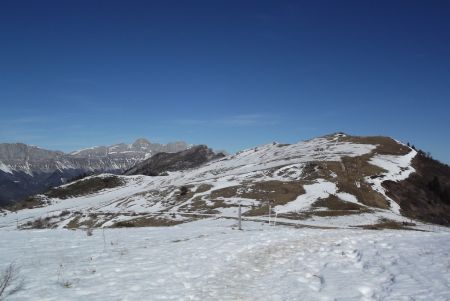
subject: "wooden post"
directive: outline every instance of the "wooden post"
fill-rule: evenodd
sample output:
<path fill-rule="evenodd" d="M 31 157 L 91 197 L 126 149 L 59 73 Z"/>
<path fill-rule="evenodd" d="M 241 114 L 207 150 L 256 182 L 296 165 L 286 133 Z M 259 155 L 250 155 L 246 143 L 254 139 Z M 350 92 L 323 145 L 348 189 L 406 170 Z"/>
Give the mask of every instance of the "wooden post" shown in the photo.
<path fill-rule="evenodd" d="M 241 230 L 242 230 L 241 213 L 241 204 L 239 204 L 238 211 L 238 229 Z"/>
<path fill-rule="evenodd" d="M 270 200 L 269 203 L 269 227 L 271 224 L 271 213 L 272 205 L 274 204 L 274 200 Z"/>

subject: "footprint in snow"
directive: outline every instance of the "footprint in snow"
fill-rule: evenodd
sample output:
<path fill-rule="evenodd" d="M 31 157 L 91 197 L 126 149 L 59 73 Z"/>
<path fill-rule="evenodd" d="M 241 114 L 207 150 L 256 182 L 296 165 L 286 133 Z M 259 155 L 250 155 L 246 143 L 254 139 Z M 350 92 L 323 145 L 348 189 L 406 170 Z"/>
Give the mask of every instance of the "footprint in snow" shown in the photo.
<path fill-rule="evenodd" d="M 362 286 L 358 288 L 358 290 L 362 295 L 363 296 L 362 300 L 376 300 L 372 297 L 374 296 L 374 291 L 371 287 L 367 286 Z"/>

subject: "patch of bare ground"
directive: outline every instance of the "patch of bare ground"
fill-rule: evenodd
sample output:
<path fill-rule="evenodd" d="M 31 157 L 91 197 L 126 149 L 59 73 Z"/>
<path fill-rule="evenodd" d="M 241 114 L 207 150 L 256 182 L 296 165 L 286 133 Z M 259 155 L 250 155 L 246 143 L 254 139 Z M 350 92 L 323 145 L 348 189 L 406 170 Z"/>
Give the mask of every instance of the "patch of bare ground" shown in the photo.
<path fill-rule="evenodd" d="M 194 186 L 192 185 L 184 185 L 186 186 L 181 186 L 178 188 L 178 192 L 176 192 L 176 201 L 178 202 L 182 202 L 186 201 L 194 196 L 195 192 L 193 190 Z"/>
<path fill-rule="evenodd" d="M 52 217 L 41 217 L 31 221 L 29 221 L 19 227 L 22 229 L 48 229 L 55 228 L 56 226 L 55 222 L 54 222 Z"/>
<path fill-rule="evenodd" d="M 365 213 L 371 213 L 374 211 L 369 208 L 356 204 L 348 202 L 341 200 L 335 195 L 331 195 L 324 199 L 320 199 L 313 203 L 310 210 L 305 210 L 280 214 L 277 217 L 296 220 L 305 220 L 311 218 L 315 216 L 324 217 L 333 217 L 338 216 L 353 215 Z M 268 210 L 260 212 L 264 214 L 268 214 Z M 317 210 L 320 208 L 325 208 L 325 210 Z"/>
<path fill-rule="evenodd" d="M 304 181 L 308 181 L 310 182 L 320 178 L 325 179 L 329 179 L 331 178 L 330 171 L 328 168 L 328 164 L 332 163 L 334 162 L 320 161 L 310 161 L 312 162 L 307 162 L 304 166 L 302 173 L 302 180 Z"/>
<path fill-rule="evenodd" d="M 330 196 L 324 199 L 320 199 L 312 204 L 313 209 L 314 208 L 319 208 L 321 207 L 326 208 L 331 211 L 352 211 L 362 213 L 370 213 L 374 211 L 364 206 L 359 205 L 354 203 L 344 201 L 340 199 L 336 196 L 334 195 L 330 195 Z"/>
<path fill-rule="evenodd" d="M 162 199 L 166 198 L 169 194 L 175 190 L 177 190 L 176 194 L 177 193 L 180 194 L 179 188 L 177 188 L 173 186 L 170 186 L 163 190 L 158 190 L 154 189 L 141 192 L 133 194 L 129 199 L 131 199 L 134 197 L 141 197 L 147 199 Z"/>
<path fill-rule="evenodd" d="M 335 217 L 339 216 L 356 215 L 361 214 L 361 212 L 360 211 L 352 210 L 326 210 L 324 211 L 310 211 L 311 216 L 326 217 Z"/>
<path fill-rule="evenodd" d="M 312 215 L 312 211 L 299 211 L 295 212 L 290 212 L 279 214 L 277 216 L 278 218 L 282 218 L 296 220 L 305 220 L 310 218 L 314 215 Z M 267 214 L 269 212 L 267 211 L 263 213 Z"/>
<path fill-rule="evenodd" d="M 315 216 L 322 217 L 334 217 L 341 216 L 354 215 L 361 214 L 362 212 L 354 210 L 325 210 L 321 211 L 313 210 L 306 210 L 304 211 L 294 212 L 279 214 L 278 216 L 279 218 L 283 218 L 295 220 L 304 220 L 309 219 Z"/>
<path fill-rule="evenodd" d="M 116 176 L 109 176 L 107 177 L 94 177 L 77 181 L 73 183 L 66 186 L 63 186 L 50 189 L 49 191 L 45 193 L 46 196 L 52 198 L 66 199 L 72 197 L 76 197 L 86 195 L 97 192 L 104 189 L 118 187 L 124 185 L 125 181 Z"/>
<path fill-rule="evenodd" d="M 371 144 L 377 146 L 371 153 L 355 157 L 343 157 L 341 162 L 322 162 L 321 164 L 325 165 L 327 169 L 335 174 L 335 181 L 340 192 L 345 192 L 356 196 L 358 200 L 365 205 L 377 208 L 386 209 L 390 207 L 388 201 L 379 193 L 373 190 L 371 186 L 363 180 L 366 177 L 378 177 L 386 171 L 381 168 L 373 165 L 369 163 L 370 158 L 377 154 L 384 155 L 407 155 L 412 149 L 388 137 L 378 136 L 370 137 L 348 136 L 343 136 L 339 137 L 339 142 L 347 142 L 363 144 Z M 330 177 L 327 178 L 331 181 Z"/>
<path fill-rule="evenodd" d="M 49 204 L 45 197 L 44 197 L 40 195 L 34 195 L 36 196 L 31 196 L 19 202 L 12 205 L 12 206 L 8 207 L 8 209 L 12 211 L 16 211 L 24 209 L 28 209 L 37 208 L 43 207 Z"/>
<path fill-rule="evenodd" d="M 79 211 L 72 212 L 64 211 L 60 214 L 60 219 L 56 222 L 60 222 L 66 219 L 70 219 L 68 223 L 63 227 L 68 229 L 89 228 L 97 228 L 102 226 L 105 222 L 109 221 L 118 216 L 118 213 L 99 212 L 83 213 Z"/>
<path fill-rule="evenodd" d="M 380 219 L 378 223 L 369 225 L 367 225 L 355 226 L 357 227 L 370 230 L 381 230 L 385 229 L 404 230 L 417 230 L 415 229 L 410 227 L 415 225 L 414 223 L 404 222 L 400 222 L 387 219 Z"/>
<path fill-rule="evenodd" d="M 72 218 L 68 224 L 67 223 L 66 228 L 93 228 L 97 227 L 97 223 L 98 223 L 100 218 L 103 218 L 100 220 L 104 221 L 105 215 L 100 215 L 97 213 L 93 213 L 85 214 L 77 213 L 74 218 Z M 110 214 L 108 219 L 112 219 L 115 215 Z"/>
<path fill-rule="evenodd" d="M 206 184 L 201 184 L 196 188 L 195 193 L 202 193 L 210 190 L 213 186 L 214 185 Z"/>
<path fill-rule="evenodd" d="M 346 136 L 342 137 L 338 137 L 340 142 L 348 142 L 362 144 L 370 144 L 378 146 L 371 154 L 392 155 L 405 155 L 410 152 L 410 148 L 399 143 L 393 139 L 388 137 L 380 136 L 365 137 L 357 136 Z"/>
<path fill-rule="evenodd" d="M 113 228 L 130 227 L 158 227 L 171 226 L 179 224 L 186 222 L 186 220 L 183 221 L 170 219 L 169 218 L 154 216 L 142 216 L 144 217 L 140 217 L 133 219 L 125 221 L 120 221 L 116 223 L 112 226 Z"/>
<path fill-rule="evenodd" d="M 343 157 L 341 162 L 323 162 L 325 169 L 329 171 L 329 175 L 325 179 L 335 182 L 339 191 L 348 193 L 353 195 L 363 204 L 372 207 L 384 209 L 389 209 L 389 202 L 379 193 L 373 190 L 371 186 L 365 181 L 365 177 L 370 176 L 375 176 L 384 172 L 385 172 L 382 168 L 369 164 L 370 154 L 357 157 Z M 330 176 L 333 172 L 334 177 Z"/>
<path fill-rule="evenodd" d="M 260 201 L 261 206 L 257 207 L 253 206 L 250 210 L 244 213 L 244 215 L 253 216 L 261 215 L 268 211 L 268 201 L 274 200 L 273 205 L 283 205 L 296 199 L 297 197 L 305 192 L 302 185 L 302 182 L 298 181 L 290 181 L 286 182 L 280 181 L 264 181 L 266 182 L 243 183 L 242 185 L 229 187 L 212 191 L 210 197 L 216 200 L 223 198 L 227 198 L 240 197 Z"/>
<path fill-rule="evenodd" d="M 217 214 L 221 212 L 215 209 L 220 208 L 234 207 L 237 205 L 231 205 L 227 204 L 222 200 L 208 200 L 208 201 L 201 199 L 203 198 L 199 196 L 197 197 L 196 197 L 188 203 L 180 207 L 179 209 L 184 212 L 192 212 L 204 214 Z"/>

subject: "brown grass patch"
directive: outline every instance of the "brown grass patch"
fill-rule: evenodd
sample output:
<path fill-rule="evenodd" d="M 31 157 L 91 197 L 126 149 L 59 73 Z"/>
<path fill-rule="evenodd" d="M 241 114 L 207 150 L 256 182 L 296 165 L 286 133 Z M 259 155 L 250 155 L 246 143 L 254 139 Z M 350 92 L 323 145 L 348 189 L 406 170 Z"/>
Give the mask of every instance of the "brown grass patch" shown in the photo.
<path fill-rule="evenodd" d="M 173 220 L 161 217 L 155 217 L 145 216 L 143 217 L 139 217 L 135 219 L 124 221 L 120 221 L 116 223 L 112 226 L 113 228 L 130 227 L 156 227 L 173 226 L 187 221 L 181 221 Z"/>
<path fill-rule="evenodd" d="M 341 162 L 328 162 L 326 163 L 328 170 L 333 172 L 338 176 L 334 180 L 340 192 L 345 192 L 354 195 L 362 204 L 373 207 L 385 209 L 389 209 L 389 202 L 380 194 L 372 189 L 372 187 L 365 181 L 364 177 L 377 175 L 385 172 L 383 169 L 368 163 L 371 155 L 369 154 L 357 157 L 343 157 Z M 332 178 L 328 178 L 329 180 L 333 180 Z"/>
<path fill-rule="evenodd" d="M 380 220 L 377 224 L 368 225 L 356 226 L 364 229 L 373 230 L 393 229 L 398 230 L 416 230 L 414 229 L 409 227 L 416 225 L 413 223 L 403 222 L 399 222 L 387 219 L 380 219 Z"/>
<path fill-rule="evenodd" d="M 339 140 L 341 142 L 349 142 L 363 144 L 368 144 L 377 145 L 377 148 L 373 152 L 377 154 L 388 155 L 405 155 L 409 153 L 410 149 L 406 146 L 400 144 L 391 138 L 382 136 L 363 137 L 359 136 L 346 136 L 344 137 L 340 137 Z"/>
<path fill-rule="evenodd" d="M 45 193 L 46 196 L 53 198 L 66 199 L 72 197 L 76 197 L 86 195 L 97 192 L 101 190 L 109 188 L 113 188 L 124 185 L 125 181 L 115 176 L 110 176 L 106 177 L 94 177 L 87 179 L 83 179 L 63 187 L 54 188 Z"/>
<path fill-rule="evenodd" d="M 214 185 L 206 184 L 200 184 L 197 188 L 195 192 L 196 193 L 202 193 L 210 190 L 213 186 Z"/>
<path fill-rule="evenodd" d="M 363 212 L 367 212 L 372 211 L 366 207 L 353 203 L 344 201 L 340 199 L 336 196 L 335 195 L 331 195 L 327 198 L 318 200 L 312 204 L 312 207 L 324 207 L 330 210 L 350 210 Z"/>
<path fill-rule="evenodd" d="M 39 208 L 42 207 L 46 206 L 48 204 L 47 201 L 40 196 L 31 196 L 15 204 L 10 207 L 8 207 L 9 210 L 14 211 L 25 209 Z"/>
<path fill-rule="evenodd" d="M 194 198 L 191 202 L 180 207 L 180 209 L 184 211 L 185 212 L 193 212 L 205 214 L 214 214 L 221 213 L 215 209 L 219 208 L 224 208 L 237 207 L 237 205 L 233 204 L 228 204 L 223 200 L 219 199 L 204 201 L 201 196 L 199 196 Z"/>

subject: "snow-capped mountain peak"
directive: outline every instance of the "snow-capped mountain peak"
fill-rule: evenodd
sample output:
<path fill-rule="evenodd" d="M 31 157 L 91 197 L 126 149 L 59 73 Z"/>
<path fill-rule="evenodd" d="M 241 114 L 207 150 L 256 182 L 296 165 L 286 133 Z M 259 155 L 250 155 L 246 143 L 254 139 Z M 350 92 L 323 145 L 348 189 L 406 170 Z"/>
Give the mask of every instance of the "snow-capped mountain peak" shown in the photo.
<path fill-rule="evenodd" d="M 21 199 L 31 194 L 42 192 L 50 186 L 57 186 L 72 178 L 82 174 L 107 172 L 120 173 L 128 169 L 137 163 L 150 157 L 159 152 L 177 152 L 187 148 L 187 144 L 183 142 L 177 142 L 165 144 L 151 143 L 144 138 L 140 138 L 130 145 L 122 143 L 106 146 L 98 146 L 81 149 L 67 154 L 59 151 L 47 150 L 21 143 L 6 143 L 0 144 L 0 180 L 2 184 L 0 188 L 0 205 Z"/>

